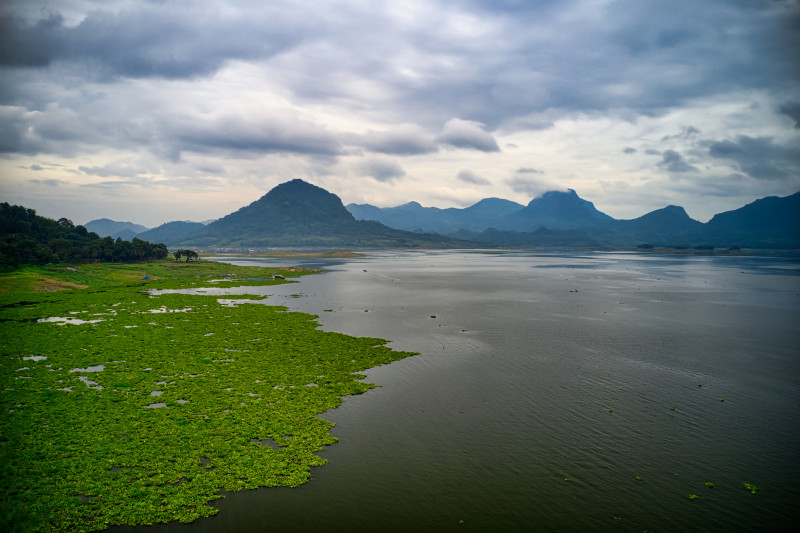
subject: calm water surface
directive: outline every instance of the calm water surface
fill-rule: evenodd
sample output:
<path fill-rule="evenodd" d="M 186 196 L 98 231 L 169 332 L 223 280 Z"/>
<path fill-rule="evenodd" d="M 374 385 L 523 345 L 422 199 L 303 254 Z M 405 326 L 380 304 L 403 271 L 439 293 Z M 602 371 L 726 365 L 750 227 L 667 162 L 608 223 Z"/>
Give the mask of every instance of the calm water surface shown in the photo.
<path fill-rule="evenodd" d="M 367 258 L 340 260 L 229 260 L 241 264 L 321 266 L 327 273 L 302 278 L 301 284 L 257 288 L 272 303 L 319 315 L 322 329 L 392 340 L 388 346 L 421 354 L 368 372 L 370 381 L 381 386 L 321 416 L 337 425 L 332 432 L 341 442 L 320 452 L 330 463 L 312 471 L 312 481 L 298 488 L 271 488 L 232 494 L 219 503 L 220 515 L 188 525 L 175 524 L 117 531 L 199 532 L 284 531 L 783 531 L 800 521 L 800 466 L 800 262 L 780 258 L 689 256 L 597 253 L 556 254 L 449 252 L 378 253 Z M 756 496 L 743 489 L 745 481 L 763 487 Z"/>

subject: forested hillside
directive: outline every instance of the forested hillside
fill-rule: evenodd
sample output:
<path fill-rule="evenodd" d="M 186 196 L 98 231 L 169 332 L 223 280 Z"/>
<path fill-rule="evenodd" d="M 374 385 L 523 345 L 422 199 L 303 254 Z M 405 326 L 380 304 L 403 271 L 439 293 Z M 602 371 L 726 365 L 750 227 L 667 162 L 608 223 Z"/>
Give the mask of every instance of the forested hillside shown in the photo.
<path fill-rule="evenodd" d="M 118 261 L 136 261 L 150 258 L 163 259 L 169 254 L 164 244 L 155 244 L 135 238 L 131 241 L 115 240 L 110 237 L 102 238 L 80 225 L 75 225 L 67 218 L 55 220 L 37 215 L 35 210 L 5 202 L 0 204 L 0 269 L 5 270 L 24 264 L 41 264 L 63 262 L 75 262 L 83 260 Z"/>

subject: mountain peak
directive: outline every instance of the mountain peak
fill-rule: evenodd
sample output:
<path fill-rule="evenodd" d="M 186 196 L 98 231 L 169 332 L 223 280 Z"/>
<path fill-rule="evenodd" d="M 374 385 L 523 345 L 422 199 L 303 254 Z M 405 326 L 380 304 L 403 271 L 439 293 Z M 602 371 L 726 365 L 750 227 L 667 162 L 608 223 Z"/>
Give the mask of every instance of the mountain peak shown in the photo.
<path fill-rule="evenodd" d="M 261 246 L 365 246 L 369 247 L 452 246 L 457 242 L 443 237 L 420 236 L 392 229 L 375 222 L 357 221 L 345 207 L 338 196 L 299 178 L 280 184 L 256 201 L 210 224 L 203 229 L 190 235 L 180 242 L 181 245 L 242 247 Z"/>
<path fill-rule="evenodd" d="M 424 207 L 419 203 L 415 201 L 411 201 L 395 207 L 398 209 L 415 210 L 424 209 Z"/>
<path fill-rule="evenodd" d="M 529 204 L 521 210 L 510 215 L 510 221 L 514 224 L 521 224 L 532 230 L 544 226 L 550 229 L 569 229 L 592 226 L 599 222 L 610 221 L 611 217 L 597 210 L 592 203 L 579 197 L 575 190 L 568 189 L 564 191 L 549 191 L 531 200 Z"/>
<path fill-rule="evenodd" d="M 565 197 L 579 198 L 579 197 L 575 190 L 571 188 L 567 188 L 566 190 L 554 190 L 548 191 L 542 194 L 539 198 L 552 197 L 556 197 L 560 196 Z"/>

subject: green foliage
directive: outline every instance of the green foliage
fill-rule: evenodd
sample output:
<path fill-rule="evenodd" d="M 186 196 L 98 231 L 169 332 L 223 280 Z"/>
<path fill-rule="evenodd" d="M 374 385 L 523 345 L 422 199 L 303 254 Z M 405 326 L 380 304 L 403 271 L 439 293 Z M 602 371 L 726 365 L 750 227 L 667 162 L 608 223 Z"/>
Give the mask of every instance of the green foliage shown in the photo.
<path fill-rule="evenodd" d="M 187 249 L 179 249 L 173 253 L 176 261 L 179 261 L 181 257 L 185 257 L 187 262 L 192 261 L 197 261 L 199 257 L 197 252 Z"/>
<path fill-rule="evenodd" d="M 743 483 L 745 489 L 749 491 L 753 494 L 755 494 L 759 493 L 762 489 L 761 487 L 754 484 L 747 483 Z"/>
<path fill-rule="evenodd" d="M 271 277 L 273 269 L 241 268 L 215 263 L 165 263 L 146 265 L 151 280 L 141 281 L 142 265 L 80 265 L 69 270 L 37 267 L 0 277 L 0 302 L 4 320 L 0 324 L 0 492 L 3 504 L 0 530 L 29 531 L 92 531 L 116 524 L 148 524 L 171 521 L 187 522 L 218 512 L 209 504 L 220 498 L 219 492 L 271 486 L 298 486 L 309 479 L 311 467 L 326 462 L 314 453 L 337 440 L 328 433 L 332 425 L 316 415 L 341 404 L 342 396 L 364 393 L 374 385 L 361 382 L 363 370 L 411 355 L 386 348 L 383 340 L 320 331 L 313 315 L 285 312 L 284 308 L 244 302 L 233 307 L 222 306 L 214 296 L 175 294 L 148 295 L 141 290 L 221 286 L 216 280 L 222 271 L 232 275 L 222 286 L 285 283 L 280 281 L 246 281 L 243 276 Z M 89 288 L 39 293 L 29 290 L 42 275 Z M 86 321 L 78 324 L 38 322 L 37 318 L 62 317 Z M 254 299 L 251 295 L 225 298 Z"/>
<path fill-rule="evenodd" d="M 37 215 L 35 210 L 5 203 L 0 203 L 0 271 L 8 271 L 21 265 L 72 262 L 84 260 L 121 261 L 134 261 L 165 258 L 169 252 L 164 244 L 154 244 L 135 238 L 131 242 L 118 239 L 114 241 L 110 236 L 102 239 L 95 233 L 89 232 L 81 225 L 76 226 L 68 219 L 62 218 L 57 221 Z"/>

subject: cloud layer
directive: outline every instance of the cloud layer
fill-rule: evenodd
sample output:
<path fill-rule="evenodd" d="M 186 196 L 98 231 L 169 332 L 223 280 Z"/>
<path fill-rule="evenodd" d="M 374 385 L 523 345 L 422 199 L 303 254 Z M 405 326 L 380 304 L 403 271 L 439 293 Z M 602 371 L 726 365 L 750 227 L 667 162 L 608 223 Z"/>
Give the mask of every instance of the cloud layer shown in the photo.
<path fill-rule="evenodd" d="M 708 218 L 713 212 L 693 213 L 688 201 L 705 210 L 770 194 L 789 194 L 800 188 L 800 165 L 795 148 L 800 140 L 800 72 L 792 51 L 800 49 L 800 10 L 797 0 L 662 2 L 570 0 L 558 2 L 414 1 L 391 3 L 228 0 L 91 1 L 11 0 L 0 5 L 0 166 L 5 177 L 0 191 L 7 199 L 57 205 L 55 194 L 82 196 L 83 206 L 101 216 L 115 187 L 140 204 L 152 199 L 152 225 L 173 215 L 159 212 L 158 195 L 192 189 L 196 209 L 174 218 L 206 218 L 219 215 L 221 190 L 227 206 L 246 203 L 278 183 L 301 176 L 353 201 L 392 205 L 412 200 L 443 205 L 465 205 L 491 195 L 526 202 L 543 187 L 572 188 L 615 216 L 635 216 L 668 203 L 683 204 L 697 218 Z"/>

